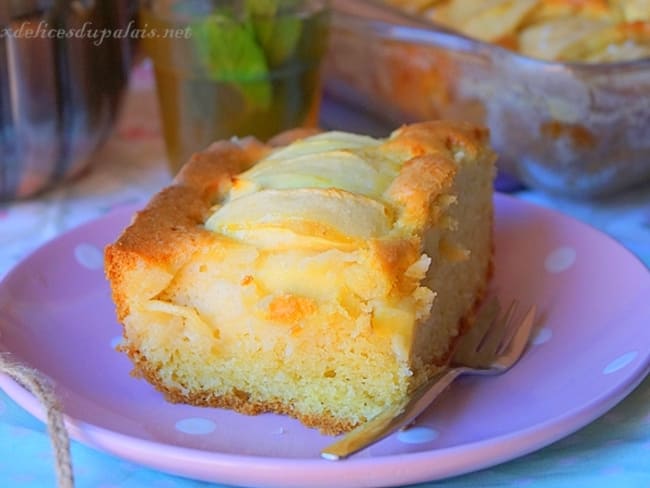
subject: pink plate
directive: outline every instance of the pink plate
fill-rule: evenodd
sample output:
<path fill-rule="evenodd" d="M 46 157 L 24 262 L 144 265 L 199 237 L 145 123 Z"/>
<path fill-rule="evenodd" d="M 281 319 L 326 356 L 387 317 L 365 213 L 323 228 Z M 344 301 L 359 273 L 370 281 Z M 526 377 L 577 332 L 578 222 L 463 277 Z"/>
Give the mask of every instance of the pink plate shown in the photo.
<path fill-rule="evenodd" d="M 620 401 L 644 378 L 650 367 L 650 272 L 630 253 L 608 237 L 572 219 L 513 198 L 496 195 L 496 273 L 493 285 L 504 302 L 516 297 L 524 304 L 536 303 L 541 311 L 537 332 L 525 357 L 508 373 L 494 378 L 462 378 L 409 430 L 394 435 L 347 460 L 336 462 L 321 460 L 318 451 L 332 441 L 290 419 L 276 415 L 246 416 L 227 411 L 170 404 L 143 380 L 131 378 L 129 360 L 112 349 L 121 334 L 102 269 L 102 249 L 128 222 L 133 210 L 117 212 L 80 227 L 48 243 L 17 266 L 0 285 L 0 348 L 46 373 L 55 381 L 72 435 L 83 443 L 158 470 L 203 480 L 238 485 L 271 487 L 392 486 L 445 478 L 501 463 L 548 445 L 594 420 Z M 0 386 L 25 409 L 42 419 L 41 408 L 32 396 L 6 376 L 0 375 Z"/>

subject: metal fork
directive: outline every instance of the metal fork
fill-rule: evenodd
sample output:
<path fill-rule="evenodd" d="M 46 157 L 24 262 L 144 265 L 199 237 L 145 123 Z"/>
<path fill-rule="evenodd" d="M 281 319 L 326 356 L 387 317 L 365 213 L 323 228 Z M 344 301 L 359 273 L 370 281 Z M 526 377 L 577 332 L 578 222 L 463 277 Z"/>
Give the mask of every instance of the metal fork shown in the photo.
<path fill-rule="evenodd" d="M 473 327 L 459 340 L 448 367 L 417 388 L 403 401 L 388 408 L 370 420 L 357 427 L 321 451 L 321 457 L 330 460 L 340 460 L 377 442 L 392 433 L 409 425 L 459 376 L 465 374 L 493 375 L 503 373 L 512 367 L 521 356 L 527 344 L 532 331 L 537 307 L 533 306 L 524 314 L 522 320 L 515 320 L 517 303 L 513 302 L 501 316 L 499 302 L 495 298 L 487 301 L 480 311 Z"/>

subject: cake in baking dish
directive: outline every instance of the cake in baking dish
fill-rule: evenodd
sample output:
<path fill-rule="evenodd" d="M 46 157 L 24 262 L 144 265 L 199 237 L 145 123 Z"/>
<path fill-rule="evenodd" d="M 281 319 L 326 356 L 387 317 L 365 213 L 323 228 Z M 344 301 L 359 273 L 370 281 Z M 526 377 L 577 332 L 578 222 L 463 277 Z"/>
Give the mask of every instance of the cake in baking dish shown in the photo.
<path fill-rule="evenodd" d="M 465 124 L 433 121 L 400 127 L 384 140 L 345 132 L 324 132 L 313 135 L 285 134 L 283 144 L 265 144 L 249 139 L 220 142 L 193 156 L 170 185 L 157 194 L 105 252 L 105 265 L 124 338 L 120 349 L 132 359 L 135 374 L 148 380 L 172 402 L 233 409 L 248 414 L 271 412 L 287 414 L 328 434 L 343 433 L 399 400 L 447 362 L 453 341 L 470 322 L 485 290 L 490 271 L 492 251 L 492 187 L 495 155 L 489 147 L 487 130 Z"/>
<path fill-rule="evenodd" d="M 489 0 L 485 1 L 467 0 L 385 0 L 383 1 L 432 22 L 432 26 L 441 25 L 476 39 L 495 44 L 533 58 L 551 61 L 601 63 L 640 60 L 650 57 L 650 0 Z"/>

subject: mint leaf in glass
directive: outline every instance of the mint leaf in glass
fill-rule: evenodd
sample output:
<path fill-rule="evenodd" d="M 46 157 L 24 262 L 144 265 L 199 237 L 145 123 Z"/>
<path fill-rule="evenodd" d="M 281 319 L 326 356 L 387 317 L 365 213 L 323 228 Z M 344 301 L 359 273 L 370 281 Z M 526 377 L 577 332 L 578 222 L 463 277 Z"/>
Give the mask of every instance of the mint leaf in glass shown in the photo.
<path fill-rule="evenodd" d="M 254 19 L 254 25 L 260 42 L 265 52 L 270 66 L 280 66 L 289 60 L 294 54 L 302 32 L 302 24 L 301 20 L 294 17 L 283 16 L 273 19 Z"/>
<path fill-rule="evenodd" d="M 271 84 L 268 78 L 269 70 L 263 48 L 258 44 L 254 27 L 248 18 L 239 21 L 230 17 L 225 13 L 216 12 L 192 25 L 192 35 L 200 63 L 210 78 L 216 81 L 231 82 L 240 90 L 250 108 L 264 110 L 270 106 L 272 95 Z"/>
<path fill-rule="evenodd" d="M 246 12 L 251 16 L 258 40 L 263 48 L 270 66 L 275 67 L 283 64 L 289 60 L 296 50 L 302 31 L 302 19 L 295 12 L 299 5 L 298 0 L 246 0 Z"/>

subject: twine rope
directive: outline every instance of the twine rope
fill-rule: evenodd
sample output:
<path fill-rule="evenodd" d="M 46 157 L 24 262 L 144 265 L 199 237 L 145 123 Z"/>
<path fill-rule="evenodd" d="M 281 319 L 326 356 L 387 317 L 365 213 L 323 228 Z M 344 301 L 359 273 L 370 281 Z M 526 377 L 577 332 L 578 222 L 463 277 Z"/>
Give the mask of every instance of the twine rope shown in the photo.
<path fill-rule="evenodd" d="M 31 392 L 40 402 L 46 410 L 47 426 L 49 435 L 55 455 L 55 462 L 58 488 L 74 488 L 74 480 L 70 452 L 70 443 L 61 408 L 50 382 L 43 374 L 36 370 L 14 361 L 6 354 L 0 354 L 0 372 L 5 373 Z"/>

